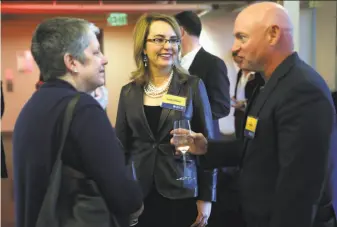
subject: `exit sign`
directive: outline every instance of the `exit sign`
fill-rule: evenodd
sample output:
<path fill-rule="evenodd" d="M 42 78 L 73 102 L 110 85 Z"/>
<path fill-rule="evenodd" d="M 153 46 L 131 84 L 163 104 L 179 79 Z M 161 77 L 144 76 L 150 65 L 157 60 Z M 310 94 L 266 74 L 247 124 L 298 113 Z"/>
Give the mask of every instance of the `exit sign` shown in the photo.
<path fill-rule="evenodd" d="M 123 26 L 128 24 L 127 18 L 127 14 L 123 13 L 111 13 L 107 19 L 108 24 L 112 26 Z"/>

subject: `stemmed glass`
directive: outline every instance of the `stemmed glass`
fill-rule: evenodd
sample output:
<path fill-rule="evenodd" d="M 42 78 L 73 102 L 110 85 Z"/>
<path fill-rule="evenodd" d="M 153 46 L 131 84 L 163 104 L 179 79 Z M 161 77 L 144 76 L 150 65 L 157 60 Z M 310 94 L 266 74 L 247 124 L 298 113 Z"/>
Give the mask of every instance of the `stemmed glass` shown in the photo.
<path fill-rule="evenodd" d="M 176 150 L 180 151 L 183 157 L 183 165 L 184 175 L 181 177 L 176 180 L 178 180 L 187 181 L 185 180 L 190 180 L 194 179 L 190 177 L 188 173 L 188 170 L 186 166 L 186 154 L 190 148 L 189 143 L 190 139 L 191 129 L 189 120 L 176 120 L 178 121 L 174 121 L 174 130 L 184 130 L 184 133 L 180 134 L 174 133 L 173 138 L 174 143 Z"/>

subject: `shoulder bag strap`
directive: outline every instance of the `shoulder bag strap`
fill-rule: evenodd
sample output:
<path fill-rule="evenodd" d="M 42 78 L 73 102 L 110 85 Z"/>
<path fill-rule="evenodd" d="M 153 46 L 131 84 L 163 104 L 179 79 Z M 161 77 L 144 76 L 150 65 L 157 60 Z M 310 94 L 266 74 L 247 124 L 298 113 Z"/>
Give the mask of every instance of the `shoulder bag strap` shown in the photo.
<path fill-rule="evenodd" d="M 36 225 L 36 227 L 58 227 L 59 223 L 56 221 L 58 220 L 57 215 L 57 203 L 60 186 L 62 171 L 62 162 L 61 157 L 64 146 L 72 120 L 75 107 L 80 98 L 80 94 L 76 94 L 71 100 L 68 104 L 66 108 L 62 125 L 61 139 L 60 146 L 57 153 L 57 158 L 55 162 L 50 176 L 49 183 L 42 205 L 39 214 Z"/>

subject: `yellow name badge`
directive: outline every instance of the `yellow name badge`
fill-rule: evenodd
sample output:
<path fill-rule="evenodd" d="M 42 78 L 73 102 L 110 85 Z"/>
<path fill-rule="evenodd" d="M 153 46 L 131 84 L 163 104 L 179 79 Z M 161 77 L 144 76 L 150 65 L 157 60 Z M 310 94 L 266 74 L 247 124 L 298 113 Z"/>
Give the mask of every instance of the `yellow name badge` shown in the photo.
<path fill-rule="evenodd" d="M 246 137 L 253 138 L 255 137 L 256 128 L 258 123 L 258 119 L 254 117 L 250 116 L 248 116 L 246 122 L 245 129 L 245 133 L 244 133 Z"/>
<path fill-rule="evenodd" d="M 166 108 L 174 110 L 182 111 L 184 112 L 186 108 L 186 97 L 176 96 L 168 94 L 167 94 L 163 96 L 161 106 L 162 108 Z"/>

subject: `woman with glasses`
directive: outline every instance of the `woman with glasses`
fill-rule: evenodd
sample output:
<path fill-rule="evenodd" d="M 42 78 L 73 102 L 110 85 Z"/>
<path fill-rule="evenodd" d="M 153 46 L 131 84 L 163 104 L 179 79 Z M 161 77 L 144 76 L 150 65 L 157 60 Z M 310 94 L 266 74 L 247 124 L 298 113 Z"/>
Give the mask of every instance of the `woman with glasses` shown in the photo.
<path fill-rule="evenodd" d="M 179 64 L 180 39 L 181 37 L 179 25 L 172 17 L 161 14 L 148 14 L 142 16 L 136 24 L 134 31 L 134 57 L 137 69 L 132 73 L 131 82 L 123 87 L 120 95 L 116 125 L 116 132 L 125 149 L 128 162 L 134 165 L 137 178 L 143 190 L 144 202 L 144 212 L 140 217 L 137 227 L 170 227 L 205 226 L 211 211 L 211 202 L 215 200 L 216 186 L 216 170 L 210 171 L 202 171 L 197 164 L 197 158 L 192 155 L 187 155 L 186 168 L 188 173 L 196 177 L 188 181 L 178 180 L 178 178 L 184 175 L 182 157 L 175 155 L 175 149 L 168 143 L 171 137 L 170 132 L 173 128 L 174 121 L 184 119 L 189 120 L 192 130 L 205 133 L 211 139 L 213 138 L 212 117 L 210 106 L 204 84 L 199 78 L 189 75 Z M 174 100 L 179 100 L 178 105 L 173 104 Z"/>

